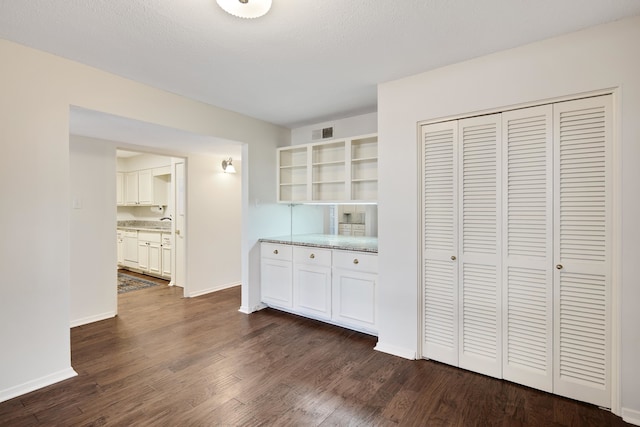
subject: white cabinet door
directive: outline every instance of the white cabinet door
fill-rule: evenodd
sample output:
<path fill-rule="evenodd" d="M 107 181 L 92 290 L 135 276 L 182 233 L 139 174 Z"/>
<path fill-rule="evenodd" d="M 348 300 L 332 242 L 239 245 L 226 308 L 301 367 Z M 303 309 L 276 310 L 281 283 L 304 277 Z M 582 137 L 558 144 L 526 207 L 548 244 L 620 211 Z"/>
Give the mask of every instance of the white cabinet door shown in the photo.
<path fill-rule="evenodd" d="M 554 184 L 555 188 L 554 256 L 556 266 L 554 278 L 555 317 L 554 342 L 554 393 L 605 407 L 611 406 L 611 354 L 610 350 L 611 324 L 611 295 L 612 175 L 611 171 L 612 129 L 612 102 L 611 95 L 554 104 L 555 164 Z"/>
<path fill-rule="evenodd" d="M 117 173 L 116 174 L 116 198 L 117 204 L 118 206 L 126 204 L 125 203 L 125 198 L 124 193 L 125 195 L 124 178 L 124 174 L 120 172 L 119 172 Z"/>
<path fill-rule="evenodd" d="M 129 172 L 124 174 L 124 191 L 125 201 L 124 201 L 126 205 L 136 205 L 139 203 L 138 194 L 138 172 Z"/>
<path fill-rule="evenodd" d="M 261 245 L 261 299 L 264 303 L 278 307 L 287 308 L 291 309 L 293 306 L 293 285 L 292 262 L 292 248 L 288 245 L 282 245 L 263 243 Z"/>
<path fill-rule="evenodd" d="M 137 173 L 138 175 L 138 200 L 139 204 L 144 205 L 149 205 L 153 204 L 153 179 L 152 170 L 142 170 Z"/>
<path fill-rule="evenodd" d="M 302 314 L 316 318 L 326 320 L 331 319 L 331 288 L 332 284 L 331 279 L 331 250 L 305 247 L 294 247 L 293 287 L 294 289 L 294 310 Z"/>
<path fill-rule="evenodd" d="M 457 268 L 458 246 L 457 150 L 458 128 L 456 121 L 423 126 L 422 131 L 423 220 L 422 231 L 423 274 L 422 278 L 424 303 L 423 356 L 427 358 L 458 366 L 458 283 Z"/>
<path fill-rule="evenodd" d="M 377 294 L 377 255 L 343 251 L 334 251 L 334 256 L 332 286 L 332 319 L 336 322 L 364 332 L 377 333 L 377 318 L 376 314 Z"/>
<path fill-rule="evenodd" d="M 161 275 L 165 277 L 171 278 L 172 272 L 171 266 L 172 260 L 172 253 L 171 234 L 162 234 L 161 239 Z"/>
<path fill-rule="evenodd" d="M 117 264 L 119 265 L 123 265 L 124 263 L 124 232 L 119 230 L 117 232 Z"/>
<path fill-rule="evenodd" d="M 503 232 L 503 305 L 504 309 L 503 330 L 503 377 L 514 382 L 550 392 L 553 388 L 552 350 L 553 346 L 553 271 L 552 266 L 553 241 L 552 226 L 553 218 L 552 105 L 503 112 L 503 187 L 504 191 L 502 228 Z"/>
<path fill-rule="evenodd" d="M 161 274 L 161 247 L 159 243 L 153 242 L 148 242 L 148 272 L 156 274 Z"/>
<path fill-rule="evenodd" d="M 138 267 L 138 240 L 136 231 L 125 231 L 124 236 L 124 265 L 131 267 Z"/>
<path fill-rule="evenodd" d="M 143 241 L 138 241 L 138 268 L 146 272 L 149 268 L 149 242 Z"/>

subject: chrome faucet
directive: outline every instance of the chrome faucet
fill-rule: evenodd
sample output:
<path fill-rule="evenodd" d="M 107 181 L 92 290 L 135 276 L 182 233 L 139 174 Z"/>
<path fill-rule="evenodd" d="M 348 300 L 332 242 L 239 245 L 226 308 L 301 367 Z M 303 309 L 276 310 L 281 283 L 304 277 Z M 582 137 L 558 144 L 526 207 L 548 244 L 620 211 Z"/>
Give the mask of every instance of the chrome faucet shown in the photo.
<path fill-rule="evenodd" d="M 163 217 L 159 219 L 161 220 L 159 221 L 167 220 L 172 221 L 172 218 L 170 217 Z"/>

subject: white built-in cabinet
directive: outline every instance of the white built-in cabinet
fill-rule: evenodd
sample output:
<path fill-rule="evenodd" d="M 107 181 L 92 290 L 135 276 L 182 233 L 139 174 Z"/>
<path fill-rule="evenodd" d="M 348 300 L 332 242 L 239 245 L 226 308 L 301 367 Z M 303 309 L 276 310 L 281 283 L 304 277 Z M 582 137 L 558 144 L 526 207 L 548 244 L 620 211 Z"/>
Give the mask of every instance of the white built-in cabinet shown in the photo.
<path fill-rule="evenodd" d="M 124 265 L 124 233 L 126 233 L 122 230 L 117 230 L 116 240 L 117 246 L 117 265 L 120 266 Z"/>
<path fill-rule="evenodd" d="M 269 306 L 330 323 L 371 334 L 377 334 L 376 307 L 377 281 L 377 255 L 370 253 L 262 242 L 261 247 L 261 300 Z"/>
<path fill-rule="evenodd" d="M 138 264 L 138 240 L 137 231 L 124 231 L 123 238 L 123 265 L 127 267 L 132 267 L 137 268 Z"/>
<path fill-rule="evenodd" d="M 293 255 L 292 246 L 266 243 L 261 243 L 261 298 L 264 303 L 278 307 L 291 309 L 293 306 L 293 277 L 292 273 L 293 269 L 292 263 Z"/>
<path fill-rule="evenodd" d="M 358 330 L 377 331 L 376 306 L 377 280 L 377 255 L 356 252 L 335 250 L 333 260 L 332 291 L 332 319 L 338 323 Z"/>
<path fill-rule="evenodd" d="M 611 96 L 599 96 L 422 126 L 422 234 L 423 356 L 467 369 L 606 407 L 611 406 L 611 177 L 612 109 Z"/>
<path fill-rule="evenodd" d="M 116 173 L 117 204 L 128 206 L 167 206 L 171 179 L 171 175 L 170 166 L 157 168 L 126 172 L 120 172 Z"/>
<path fill-rule="evenodd" d="M 281 148 L 277 150 L 278 160 L 278 202 L 297 202 L 373 202 L 377 200 L 377 155 L 378 150 L 377 135 L 373 134 L 350 138 Z"/>
<path fill-rule="evenodd" d="M 331 285 L 332 251 L 327 249 L 293 246 L 293 280 L 294 310 L 302 314 L 311 316 L 315 318 L 327 320 L 331 319 Z"/>
<path fill-rule="evenodd" d="M 138 268 L 144 272 L 148 272 L 153 274 L 160 275 L 161 273 L 161 234 L 156 232 L 150 232 L 138 231 Z"/>
<path fill-rule="evenodd" d="M 172 255 L 171 257 L 172 249 L 172 242 L 171 235 L 162 233 L 161 238 L 161 275 L 164 277 L 171 277 L 172 268 L 171 267 Z"/>

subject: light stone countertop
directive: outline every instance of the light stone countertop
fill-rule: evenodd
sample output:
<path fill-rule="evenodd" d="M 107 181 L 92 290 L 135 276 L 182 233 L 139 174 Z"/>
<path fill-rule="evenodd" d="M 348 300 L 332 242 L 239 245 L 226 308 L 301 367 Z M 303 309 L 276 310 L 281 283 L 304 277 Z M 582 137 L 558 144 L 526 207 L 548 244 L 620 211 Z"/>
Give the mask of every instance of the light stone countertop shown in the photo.
<path fill-rule="evenodd" d="M 363 237 L 336 235 L 314 234 L 306 234 L 304 235 L 294 235 L 264 238 L 259 239 L 260 242 L 283 244 L 302 246 L 345 250 L 374 253 L 378 253 L 378 241 L 377 237 Z"/>
<path fill-rule="evenodd" d="M 166 232 L 167 233 L 171 231 L 171 221 L 154 221 L 132 220 L 126 220 L 124 221 L 117 221 L 117 229 L 136 231 Z"/>

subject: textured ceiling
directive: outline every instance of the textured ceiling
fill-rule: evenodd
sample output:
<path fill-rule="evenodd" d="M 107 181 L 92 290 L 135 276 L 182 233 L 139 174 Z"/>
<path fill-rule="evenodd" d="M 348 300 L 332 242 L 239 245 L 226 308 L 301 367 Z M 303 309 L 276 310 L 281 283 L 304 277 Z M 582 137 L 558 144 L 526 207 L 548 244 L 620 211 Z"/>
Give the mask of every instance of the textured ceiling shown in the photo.
<path fill-rule="evenodd" d="M 640 13 L 640 1 L 636 0 L 309 0 L 273 0 L 273 8 L 267 15 L 256 20 L 242 20 L 227 14 L 212 0 L 0 0 L 0 37 L 43 50 L 163 89 L 277 124 L 292 127 L 368 112 L 376 111 L 377 84 L 478 56 Z"/>

